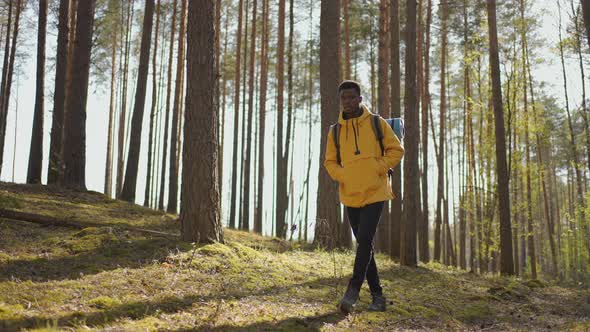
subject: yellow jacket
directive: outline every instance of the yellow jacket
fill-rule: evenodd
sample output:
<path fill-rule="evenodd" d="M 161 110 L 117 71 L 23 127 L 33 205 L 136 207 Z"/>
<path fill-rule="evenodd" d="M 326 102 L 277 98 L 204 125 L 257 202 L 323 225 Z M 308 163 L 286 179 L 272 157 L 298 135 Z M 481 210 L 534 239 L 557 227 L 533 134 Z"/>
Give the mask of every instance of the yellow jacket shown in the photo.
<path fill-rule="evenodd" d="M 399 164 L 404 154 L 404 149 L 394 132 L 384 119 L 380 120 L 383 134 L 384 156 L 382 156 L 380 145 L 373 128 L 371 113 L 366 106 L 361 104 L 363 113 L 360 117 L 344 120 L 341 111 L 338 120 L 341 126 L 339 136 L 340 150 L 342 165 L 338 164 L 336 148 L 332 132 L 328 134 L 324 165 L 331 178 L 339 183 L 339 190 L 340 200 L 346 207 L 362 207 L 377 202 L 395 199 L 387 173 L 389 168 L 393 168 Z"/>

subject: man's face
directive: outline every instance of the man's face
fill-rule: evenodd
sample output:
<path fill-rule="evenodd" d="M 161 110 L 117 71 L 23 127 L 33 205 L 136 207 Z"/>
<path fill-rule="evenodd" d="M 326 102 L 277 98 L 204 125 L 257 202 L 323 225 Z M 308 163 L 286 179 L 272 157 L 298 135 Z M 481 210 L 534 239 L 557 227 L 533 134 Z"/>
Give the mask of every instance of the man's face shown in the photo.
<path fill-rule="evenodd" d="M 354 88 L 349 89 L 344 89 L 340 91 L 340 104 L 344 113 L 353 113 L 357 111 L 359 107 L 359 105 L 362 101 L 362 96 L 360 96 Z"/>

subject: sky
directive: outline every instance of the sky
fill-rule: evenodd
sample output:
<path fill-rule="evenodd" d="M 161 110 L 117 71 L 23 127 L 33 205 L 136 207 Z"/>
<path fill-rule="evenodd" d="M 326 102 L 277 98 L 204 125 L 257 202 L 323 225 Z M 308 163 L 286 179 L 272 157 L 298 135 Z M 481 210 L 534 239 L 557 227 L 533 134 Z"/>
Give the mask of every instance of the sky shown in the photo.
<path fill-rule="evenodd" d="M 29 26 L 26 35 L 22 32 L 19 41 L 19 53 L 28 55 L 20 64 L 22 71 L 15 73 L 7 126 L 6 145 L 0 180 L 21 183 L 25 183 L 27 170 L 35 96 L 36 22 L 35 11 L 29 9 L 25 14 Z M 90 86 L 87 107 L 87 146 L 86 185 L 89 190 L 103 192 L 106 153 L 109 100 L 108 83 L 101 87 Z M 315 214 L 315 194 L 317 190 L 317 173 L 319 165 L 319 124 L 314 123 L 313 127 L 312 146 L 308 146 L 307 125 L 299 121 L 296 130 L 297 143 L 293 144 L 294 154 L 294 175 L 295 211 L 303 188 L 307 166 L 307 155 L 311 152 L 313 160 L 310 185 L 310 205 L 309 218 L 313 224 Z M 545 82 L 547 92 L 555 97 L 563 105 L 562 77 L 558 54 L 548 48 L 541 51 L 547 61 L 534 67 L 533 75 L 537 81 Z M 556 45 L 558 40 L 557 17 L 557 7 L 554 1 L 537 1 L 534 8 L 542 16 L 540 34 L 545 40 L 545 45 Z M 46 182 L 52 102 L 54 69 L 52 63 L 48 63 L 46 69 L 46 82 L 44 128 L 44 162 L 42 180 Z M 231 143 L 233 128 L 233 108 L 229 104 L 226 116 L 226 147 L 224 151 L 223 216 L 225 223 L 228 217 L 229 177 L 231 169 Z M 149 105 L 151 105 L 151 94 L 147 93 L 144 119 L 136 200 L 139 204 L 143 203 L 145 183 L 147 144 L 147 134 L 149 127 Z M 272 215 L 272 182 L 268 173 L 273 169 L 273 153 L 271 144 L 266 144 L 265 155 L 265 201 L 264 213 L 269 220 Z M 575 59 L 568 59 L 567 64 L 570 104 L 579 105 L 581 98 L 581 84 L 578 67 Z M 47 51 L 48 58 L 55 54 L 56 32 L 54 18 L 50 18 Z M 302 38 L 307 38 L 308 30 L 306 20 L 300 20 L 296 26 L 296 30 L 301 33 Z M 435 165 L 433 156 L 429 171 L 431 183 L 436 183 Z M 369 74 L 361 74 L 360 81 L 368 91 Z M 319 1 L 314 11 L 314 25 L 319 24 Z M 276 123 L 274 112 L 268 112 L 267 123 Z M 130 110 L 133 104 L 133 86 L 129 91 Z M 435 189 L 430 189 L 430 203 L 435 202 Z M 272 142 L 272 132 L 267 131 L 266 142 Z M 313 108 L 316 115 L 319 114 L 319 102 Z M 270 98 L 268 107 L 273 108 L 274 98 Z M 264 226 L 266 234 L 270 232 L 270 224 Z M 147 89 L 151 93 L 151 74 Z M 563 22 L 567 21 L 566 13 L 563 13 Z M 304 206 L 299 213 L 303 214 Z M 314 227 L 310 223 L 310 231 Z"/>

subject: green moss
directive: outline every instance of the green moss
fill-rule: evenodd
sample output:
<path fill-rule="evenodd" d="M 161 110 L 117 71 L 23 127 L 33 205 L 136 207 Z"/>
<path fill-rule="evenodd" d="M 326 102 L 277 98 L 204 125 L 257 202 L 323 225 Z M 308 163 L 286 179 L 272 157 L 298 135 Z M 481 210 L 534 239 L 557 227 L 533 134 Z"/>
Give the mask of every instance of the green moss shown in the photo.
<path fill-rule="evenodd" d="M 476 302 L 474 303 L 468 303 L 457 309 L 459 309 L 456 313 L 456 318 L 459 320 L 469 324 L 476 323 L 480 321 L 490 317 L 492 313 L 490 308 L 488 304 L 484 302 Z"/>
<path fill-rule="evenodd" d="M 392 309 L 393 312 L 397 315 L 401 316 L 402 318 L 411 317 L 412 315 L 410 312 L 399 306 L 395 305 L 394 305 Z"/>
<path fill-rule="evenodd" d="M 201 255 L 208 256 L 222 256 L 226 258 L 231 259 L 236 258 L 234 251 L 228 246 L 221 243 L 211 243 L 213 244 L 208 244 L 202 247 L 197 249 L 197 253 Z"/>
<path fill-rule="evenodd" d="M 539 280 L 537 279 L 529 279 L 524 283 L 527 287 L 532 288 L 541 288 L 545 287 L 545 284 Z"/>
<path fill-rule="evenodd" d="M 9 261 L 11 258 L 11 256 L 5 253 L 0 252 L 0 263 L 4 263 Z"/>
<path fill-rule="evenodd" d="M 64 241 L 62 246 L 74 254 L 96 249 L 103 245 L 117 241 L 117 237 L 112 233 L 110 228 L 102 228 L 90 227 L 73 234 L 70 239 Z"/>
<path fill-rule="evenodd" d="M 13 319 L 19 317 L 21 312 L 25 310 L 23 306 L 19 304 L 11 305 L 1 302 L 0 303 L 0 321 L 3 320 Z"/>
<path fill-rule="evenodd" d="M 259 251 L 253 249 L 237 242 L 230 242 L 229 241 L 228 246 L 233 249 L 237 257 L 244 260 L 255 260 L 253 259 L 261 258 L 262 256 Z"/>
<path fill-rule="evenodd" d="M 82 237 L 90 235 L 94 235 L 103 234 L 105 233 L 105 229 L 103 229 L 96 227 L 87 227 L 73 234 L 72 237 L 82 238 Z"/>
<path fill-rule="evenodd" d="M 40 328 L 29 330 L 27 331 L 32 332 L 59 332 L 63 330 L 57 327 L 43 327 L 45 328 Z"/>
<path fill-rule="evenodd" d="M 100 296 L 89 301 L 90 306 L 91 306 L 98 309 L 109 309 L 116 306 L 121 304 L 121 301 L 107 296 Z"/>
<path fill-rule="evenodd" d="M 20 209 L 22 208 L 22 204 L 18 199 L 13 196 L 9 195 L 5 193 L 0 193 L 0 208 L 5 209 Z"/>

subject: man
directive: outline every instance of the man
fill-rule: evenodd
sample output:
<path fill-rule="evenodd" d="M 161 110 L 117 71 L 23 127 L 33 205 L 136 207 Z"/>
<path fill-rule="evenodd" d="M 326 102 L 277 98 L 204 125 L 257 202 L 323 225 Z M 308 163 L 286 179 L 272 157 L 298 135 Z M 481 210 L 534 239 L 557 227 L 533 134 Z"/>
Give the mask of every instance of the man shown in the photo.
<path fill-rule="evenodd" d="M 338 143 L 332 131 L 328 135 L 324 166 L 332 179 L 338 182 L 340 200 L 346 208 L 352 230 L 357 242 L 357 248 L 352 277 L 345 294 L 339 304 L 340 310 L 346 314 L 350 313 L 359 296 L 360 289 L 366 277 L 372 296 L 372 303 L 367 308 L 371 311 L 385 311 L 386 301 L 381 288 L 373 252 L 373 240 L 385 201 L 395 199 L 388 178 L 388 170 L 398 165 L 404 154 L 404 149 L 392 129 L 383 118 L 378 118 L 383 136 L 383 151 L 373 126 L 373 115 L 362 102 L 360 85 L 353 81 L 343 81 L 338 88 L 341 110 L 339 117 Z M 340 157 L 336 151 L 340 149 Z M 337 143 L 341 146 L 337 150 Z"/>

